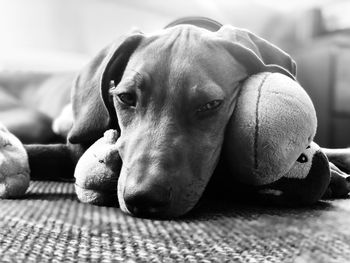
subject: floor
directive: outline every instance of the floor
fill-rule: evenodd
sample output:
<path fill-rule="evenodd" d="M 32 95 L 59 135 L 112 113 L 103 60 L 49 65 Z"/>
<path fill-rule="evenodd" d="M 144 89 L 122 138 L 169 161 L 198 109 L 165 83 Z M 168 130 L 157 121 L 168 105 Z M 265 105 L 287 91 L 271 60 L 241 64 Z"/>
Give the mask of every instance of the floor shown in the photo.
<path fill-rule="evenodd" d="M 141 219 L 125 215 L 116 207 L 100 207 L 79 203 L 74 195 L 74 186 L 70 183 L 48 182 L 39 182 L 33 181 L 24 199 L 14 200 L 0 200 L 0 262 L 207 262 L 350 262 L 350 199 L 321 202 L 312 207 L 288 209 L 220 202 L 211 202 L 205 203 L 193 213 L 182 219 L 165 221 Z"/>

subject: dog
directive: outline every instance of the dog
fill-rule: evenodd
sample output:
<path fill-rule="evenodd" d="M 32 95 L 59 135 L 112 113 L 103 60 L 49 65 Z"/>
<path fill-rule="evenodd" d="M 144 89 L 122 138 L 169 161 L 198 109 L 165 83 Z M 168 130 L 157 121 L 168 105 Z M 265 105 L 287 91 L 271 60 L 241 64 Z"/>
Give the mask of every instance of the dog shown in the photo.
<path fill-rule="evenodd" d="M 102 136 L 107 129 L 115 129 L 121 132 L 117 144 L 122 166 L 118 182 L 118 198 L 120 207 L 123 211 L 135 216 L 148 217 L 176 217 L 185 214 L 194 207 L 202 195 L 220 160 L 221 149 L 224 141 L 225 128 L 234 109 L 240 83 L 251 75 L 262 71 L 281 72 L 291 75 L 295 74 L 295 63 L 286 53 L 263 39 L 247 31 L 230 26 L 222 26 L 216 31 L 211 31 L 192 25 L 181 24 L 170 27 L 148 35 L 135 31 L 115 41 L 100 52 L 76 77 L 72 85 L 71 108 L 71 116 L 60 131 L 60 122 L 56 123 L 56 129 L 67 136 L 67 144 L 34 144 L 24 145 L 28 154 L 32 178 L 56 180 L 64 176 L 71 178 L 77 162 L 86 149 Z M 326 149 L 330 161 L 343 159 L 342 167 L 350 167 L 350 153 L 348 149 L 340 155 Z M 345 182 L 346 174 L 332 165 L 332 177 L 337 178 L 346 189 L 350 188 Z M 68 107 L 64 114 L 70 116 Z"/>

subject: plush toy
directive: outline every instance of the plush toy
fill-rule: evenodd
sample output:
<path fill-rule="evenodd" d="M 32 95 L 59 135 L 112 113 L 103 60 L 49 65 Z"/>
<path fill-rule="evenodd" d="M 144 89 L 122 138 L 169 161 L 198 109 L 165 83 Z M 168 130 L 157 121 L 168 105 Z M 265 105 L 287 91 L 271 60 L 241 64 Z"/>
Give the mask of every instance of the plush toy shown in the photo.
<path fill-rule="evenodd" d="M 30 171 L 28 161 L 28 157 L 24 147 L 17 137 L 16 137 L 8 131 L 4 125 L 0 123 L 0 198 L 11 198 L 23 196 L 29 186 L 30 178 Z"/>
<path fill-rule="evenodd" d="M 98 205 L 113 205 L 117 204 L 117 182 L 121 167 L 121 161 L 115 144 L 119 136 L 117 131 L 113 130 L 107 130 L 104 134 L 104 136 L 95 142 L 82 156 L 76 166 L 74 176 L 76 180 L 75 183 L 75 189 L 79 200 L 85 203 L 90 203 Z"/>
<path fill-rule="evenodd" d="M 224 155 L 229 169 L 234 179 L 244 184 L 257 186 L 257 191 L 273 196 L 275 201 L 280 203 L 297 204 L 310 204 L 320 199 L 325 192 L 330 182 L 330 172 L 327 158 L 318 145 L 312 141 L 316 132 L 317 122 L 316 113 L 312 102 L 302 87 L 293 79 L 285 75 L 278 73 L 263 72 L 252 76 L 245 81 L 242 85 L 235 109 L 227 127 L 224 145 Z"/>

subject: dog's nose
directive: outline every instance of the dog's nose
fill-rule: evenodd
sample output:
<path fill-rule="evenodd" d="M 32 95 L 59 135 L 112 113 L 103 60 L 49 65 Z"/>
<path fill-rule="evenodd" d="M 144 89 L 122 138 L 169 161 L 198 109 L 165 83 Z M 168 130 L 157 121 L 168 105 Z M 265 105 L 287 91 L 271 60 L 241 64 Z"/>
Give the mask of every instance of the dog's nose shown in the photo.
<path fill-rule="evenodd" d="M 150 187 L 133 189 L 130 191 L 126 190 L 124 193 L 124 200 L 127 208 L 129 212 L 136 216 L 141 217 L 146 217 L 151 218 L 164 216 L 164 213 L 168 207 L 170 203 L 170 199 L 171 193 L 170 189 L 164 187 L 158 186 L 154 186 Z"/>

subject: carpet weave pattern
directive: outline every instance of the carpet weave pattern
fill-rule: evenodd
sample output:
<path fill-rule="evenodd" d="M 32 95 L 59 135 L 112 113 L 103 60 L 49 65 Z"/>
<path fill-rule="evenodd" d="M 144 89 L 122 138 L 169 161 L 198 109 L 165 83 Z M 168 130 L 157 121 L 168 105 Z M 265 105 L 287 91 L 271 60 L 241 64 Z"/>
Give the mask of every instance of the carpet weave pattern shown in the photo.
<path fill-rule="evenodd" d="M 283 209 L 232 204 L 214 203 L 203 206 L 188 217 L 177 220 L 164 221 L 134 218 L 123 214 L 118 208 L 108 207 L 100 207 L 79 203 L 75 197 L 73 185 L 69 183 L 47 182 L 32 182 L 29 191 L 22 200 L 0 200 L 0 262 L 350 262 L 350 200 L 339 200 L 320 203 L 312 208 L 294 209 Z"/>

